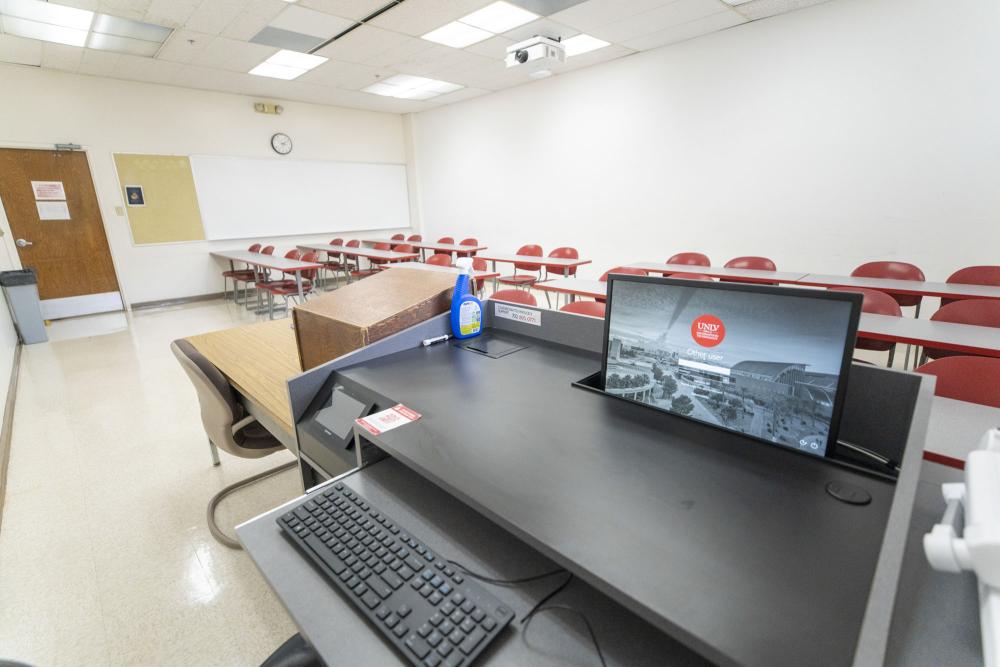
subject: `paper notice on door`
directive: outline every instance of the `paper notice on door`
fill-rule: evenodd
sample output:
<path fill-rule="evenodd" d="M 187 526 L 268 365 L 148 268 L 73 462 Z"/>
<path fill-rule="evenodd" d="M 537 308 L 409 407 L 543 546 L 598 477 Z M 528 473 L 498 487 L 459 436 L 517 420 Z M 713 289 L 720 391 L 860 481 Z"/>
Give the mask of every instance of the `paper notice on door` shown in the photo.
<path fill-rule="evenodd" d="M 398 404 L 392 408 L 355 420 L 357 424 L 374 435 L 379 435 L 383 433 L 420 419 L 422 415 L 400 404 Z"/>
<path fill-rule="evenodd" d="M 66 195 L 63 182 L 59 181 L 31 181 L 32 187 L 36 201 L 53 201 L 66 200 Z"/>
<path fill-rule="evenodd" d="M 49 202 L 41 201 L 36 202 L 39 219 L 44 221 L 49 220 L 70 220 L 71 218 L 67 202 L 63 201 L 51 201 Z"/>

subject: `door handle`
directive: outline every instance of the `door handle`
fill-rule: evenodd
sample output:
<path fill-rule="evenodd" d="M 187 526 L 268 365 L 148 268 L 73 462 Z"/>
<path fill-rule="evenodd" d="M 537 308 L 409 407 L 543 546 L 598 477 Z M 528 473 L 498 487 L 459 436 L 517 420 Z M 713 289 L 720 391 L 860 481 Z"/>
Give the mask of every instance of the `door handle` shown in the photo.
<path fill-rule="evenodd" d="M 33 243 L 24 239 L 19 238 L 15 242 L 17 246 L 22 248 L 31 246 L 34 244 Z"/>

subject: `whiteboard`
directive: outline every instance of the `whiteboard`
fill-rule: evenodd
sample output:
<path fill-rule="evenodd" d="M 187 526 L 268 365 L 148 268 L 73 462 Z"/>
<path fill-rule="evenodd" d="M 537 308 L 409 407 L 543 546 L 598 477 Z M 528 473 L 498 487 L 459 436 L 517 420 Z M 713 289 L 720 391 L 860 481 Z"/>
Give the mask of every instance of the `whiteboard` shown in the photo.
<path fill-rule="evenodd" d="M 199 203 L 207 239 L 229 239 L 403 228 L 410 226 L 406 165 L 209 156 L 201 155 L 190 158 Z"/>

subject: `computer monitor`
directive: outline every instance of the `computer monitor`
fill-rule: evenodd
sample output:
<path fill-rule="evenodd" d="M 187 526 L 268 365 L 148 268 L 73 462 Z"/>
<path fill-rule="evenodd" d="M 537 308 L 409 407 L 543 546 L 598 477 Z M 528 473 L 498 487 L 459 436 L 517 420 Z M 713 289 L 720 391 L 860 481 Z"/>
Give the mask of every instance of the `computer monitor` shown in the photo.
<path fill-rule="evenodd" d="M 721 282 L 613 275 L 609 279 L 602 374 L 605 393 L 816 456 L 830 456 L 834 449 L 862 300 L 861 294 Z"/>

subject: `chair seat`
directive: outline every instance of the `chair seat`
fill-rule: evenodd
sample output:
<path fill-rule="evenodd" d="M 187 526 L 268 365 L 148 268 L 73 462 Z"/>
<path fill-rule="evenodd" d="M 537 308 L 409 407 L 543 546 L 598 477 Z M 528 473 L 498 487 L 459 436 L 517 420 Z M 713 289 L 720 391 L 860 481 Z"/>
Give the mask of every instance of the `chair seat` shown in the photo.
<path fill-rule="evenodd" d="M 360 278 L 358 279 L 366 278 L 381 272 L 381 269 L 368 269 L 364 270 L 354 270 L 349 273 L 354 278 Z"/>
<path fill-rule="evenodd" d="M 538 282 L 538 276 L 518 274 L 517 275 L 505 276 L 498 278 L 498 282 L 503 284 L 520 285 L 528 285 Z"/>
<path fill-rule="evenodd" d="M 251 270 L 230 270 L 222 272 L 223 277 L 238 279 L 239 280 L 253 280 L 255 276 L 255 272 Z"/>
<path fill-rule="evenodd" d="M 261 285 L 261 288 L 273 294 L 281 296 L 298 294 L 299 289 L 295 281 L 289 280 L 284 281 L 275 281 Z M 303 293 L 312 289 L 312 283 L 308 280 L 302 280 L 302 287 Z"/>
<path fill-rule="evenodd" d="M 858 337 L 855 346 L 858 349 L 873 351 L 887 351 L 893 348 L 894 343 L 888 341 L 866 338 L 862 337 Z"/>

